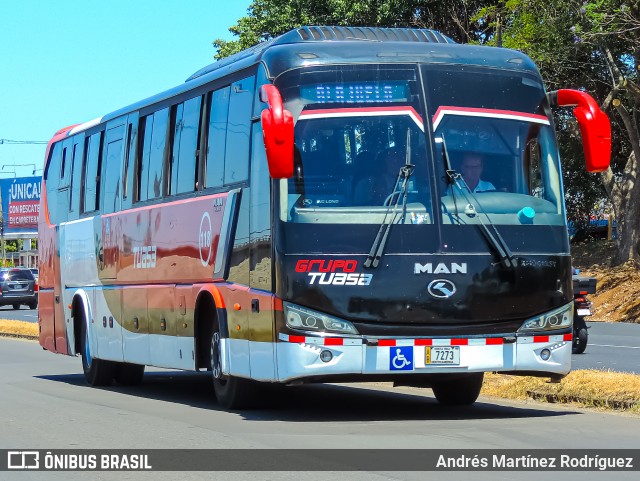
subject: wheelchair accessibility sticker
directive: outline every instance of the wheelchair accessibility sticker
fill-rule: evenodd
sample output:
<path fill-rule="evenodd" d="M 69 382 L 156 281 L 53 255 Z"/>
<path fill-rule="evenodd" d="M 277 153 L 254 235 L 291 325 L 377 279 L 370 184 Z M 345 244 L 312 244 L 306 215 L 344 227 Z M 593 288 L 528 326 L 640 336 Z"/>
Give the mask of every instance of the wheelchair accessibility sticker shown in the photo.
<path fill-rule="evenodd" d="M 390 370 L 414 370 L 413 359 L 413 346 L 395 346 L 390 348 Z"/>

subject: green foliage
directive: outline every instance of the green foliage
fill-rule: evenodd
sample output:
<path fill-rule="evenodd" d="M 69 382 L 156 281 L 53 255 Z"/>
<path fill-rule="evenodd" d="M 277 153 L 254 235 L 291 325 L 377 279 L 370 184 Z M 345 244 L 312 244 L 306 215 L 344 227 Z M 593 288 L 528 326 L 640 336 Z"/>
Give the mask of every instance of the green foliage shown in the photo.
<path fill-rule="evenodd" d="M 239 38 L 231 41 L 217 39 L 212 43 L 217 50 L 216 59 L 220 59 L 304 25 L 318 25 L 431 28 L 438 30 L 458 41 L 467 42 L 471 40 L 480 41 L 484 34 L 471 19 L 472 15 L 481 6 L 490 2 L 478 0 L 468 0 L 445 2 L 438 0 L 373 0 L 365 1 L 331 0 L 318 1 L 310 0 L 254 0 L 248 9 L 248 15 L 238 20 L 237 24 L 228 30 Z"/>

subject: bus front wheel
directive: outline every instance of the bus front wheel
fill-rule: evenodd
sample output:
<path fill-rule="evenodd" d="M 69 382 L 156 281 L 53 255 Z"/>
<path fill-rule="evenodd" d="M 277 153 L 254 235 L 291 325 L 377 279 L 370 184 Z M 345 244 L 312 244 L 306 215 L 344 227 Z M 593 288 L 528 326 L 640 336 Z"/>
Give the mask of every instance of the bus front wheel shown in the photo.
<path fill-rule="evenodd" d="M 212 336 L 211 349 L 211 364 L 214 390 L 218 403 L 225 408 L 234 410 L 249 407 L 255 399 L 256 387 L 256 382 L 246 379 L 226 375 L 222 374 L 221 343 L 222 339 L 220 335 L 219 329 L 216 325 Z"/>
<path fill-rule="evenodd" d="M 107 361 L 93 358 L 88 337 L 88 332 L 85 320 L 82 320 L 81 345 L 81 350 L 82 364 L 85 377 L 88 383 L 93 386 L 107 386 L 112 383 L 114 376 L 114 363 Z"/>
<path fill-rule="evenodd" d="M 447 406 L 461 406 L 473 404 L 477 399 L 482 388 L 484 373 L 470 373 L 463 377 L 442 381 L 432 383 L 432 389 L 436 398 L 440 404 Z"/>

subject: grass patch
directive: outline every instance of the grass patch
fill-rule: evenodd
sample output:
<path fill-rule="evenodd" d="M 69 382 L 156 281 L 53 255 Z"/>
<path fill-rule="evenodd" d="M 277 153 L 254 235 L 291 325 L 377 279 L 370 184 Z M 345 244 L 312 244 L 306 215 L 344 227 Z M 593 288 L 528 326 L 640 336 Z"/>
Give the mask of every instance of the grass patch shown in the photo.
<path fill-rule="evenodd" d="M 6 320 L 0 319 L 0 334 L 21 337 L 38 337 L 38 324 L 20 321 L 10 320 Z"/>
<path fill-rule="evenodd" d="M 629 412 L 640 415 L 640 375 L 631 374 L 608 371 L 586 370 L 579 370 L 572 372 L 559 383 L 550 383 L 544 378 L 526 377 L 490 374 L 485 375 L 485 380 L 482 391 L 484 395 L 517 400 L 532 399 L 545 402 L 556 403 L 576 403 L 585 407 L 592 407 Z"/>

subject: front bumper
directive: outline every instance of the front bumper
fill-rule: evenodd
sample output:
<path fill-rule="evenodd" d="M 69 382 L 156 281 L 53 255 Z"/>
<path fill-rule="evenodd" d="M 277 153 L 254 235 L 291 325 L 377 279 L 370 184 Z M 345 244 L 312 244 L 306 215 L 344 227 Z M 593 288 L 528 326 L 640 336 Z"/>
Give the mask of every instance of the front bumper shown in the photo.
<path fill-rule="evenodd" d="M 419 339 L 376 339 L 357 337 L 330 337 L 298 336 L 280 333 L 276 347 L 277 381 L 282 382 L 345 375 L 364 375 L 362 381 L 369 375 L 388 375 L 392 376 L 479 372 L 514 372 L 519 371 L 552 375 L 565 375 L 570 371 L 572 333 L 479 338 Z M 426 365 L 425 360 L 427 346 L 459 346 L 459 365 Z M 546 349 L 551 356 L 545 361 L 541 353 Z M 321 357 L 322 351 L 329 351 L 332 356 L 325 355 L 325 362 Z"/>

